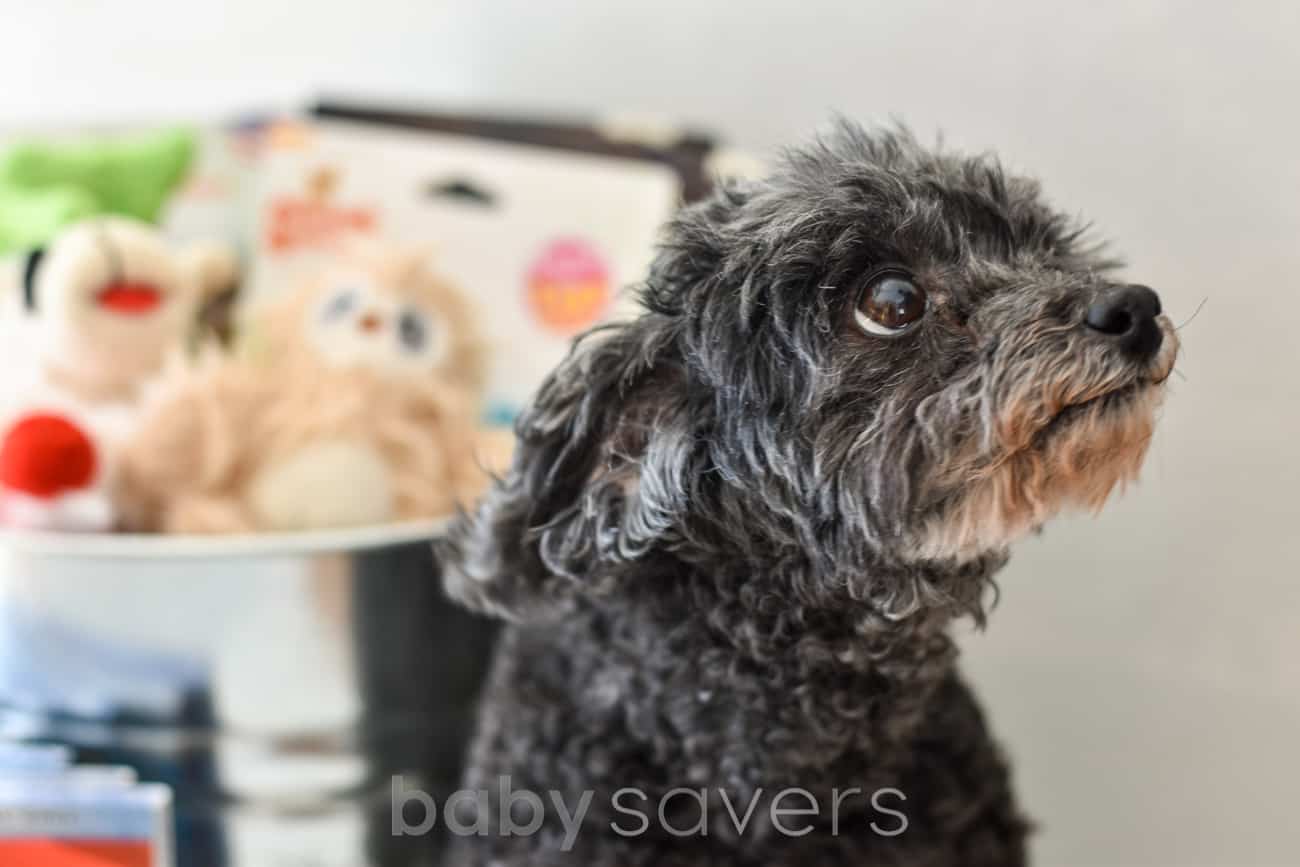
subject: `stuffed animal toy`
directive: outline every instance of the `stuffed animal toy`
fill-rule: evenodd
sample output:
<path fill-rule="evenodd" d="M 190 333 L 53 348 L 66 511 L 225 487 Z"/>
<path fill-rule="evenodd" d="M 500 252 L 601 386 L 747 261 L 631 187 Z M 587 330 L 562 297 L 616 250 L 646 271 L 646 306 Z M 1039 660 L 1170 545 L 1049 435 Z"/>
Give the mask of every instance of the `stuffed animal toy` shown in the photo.
<path fill-rule="evenodd" d="M 253 315 L 242 351 L 174 384 L 125 451 L 120 501 L 137 529 L 203 533 L 297 530 L 362 525 L 443 515 L 487 481 L 475 458 L 476 427 L 483 376 L 483 356 L 468 304 L 459 292 L 422 265 L 424 256 L 371 241 L 347 243 L 333 264 Z"/>
<path fill-rule="evenodd" d="M 110 497 L 116 446 L 130 433 L 148 384 L 157 379 L 169 358 L 178 356 L 203 296 L 234 281 L 234 254 L 214 245 L 200 245 L 178 251 L 171 248 L 153 227 L 130 218 L 114 217 L 82 221 L 58 235 L 48 250 L 32 252 L 20 262 L 23 314 L 10 324 L 0 401 L 0 524 L 52 530 L 106 530 L 114 523 Z"/>
<path fill-rule="evenodd" d="M 0 154 L 0 253 L 9 253 L 48 243 L 66 227 L 90 216 L 116 214 L 151 222 L 156 221 L 169 197 L 186 177 L 199 145 L 194 133 L 182 128 L 129 137 L 98 138 L 57 142 L 32 141 L 15 144 Z"/>

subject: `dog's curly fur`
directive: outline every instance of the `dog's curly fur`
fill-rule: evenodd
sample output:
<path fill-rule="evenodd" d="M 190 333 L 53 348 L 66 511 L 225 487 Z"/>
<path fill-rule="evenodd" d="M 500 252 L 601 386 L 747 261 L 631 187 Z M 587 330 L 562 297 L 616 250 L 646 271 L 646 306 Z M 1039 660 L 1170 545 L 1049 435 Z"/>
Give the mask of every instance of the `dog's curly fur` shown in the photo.
<path fill-rule="evenodd" d="M 1008 544 L 1067 505 L 1096 506 L 1136 473 L 1151 434 L 1156 403 L 1176 353 L 1173 329 L 1161 315 L 1159 351 L 1133 355 L 1083 324 L 1089 303 L 1113 287 L 1114 264 L 1084 240 L 1080 227 L 1045 204 L 1034 181 L 1005 173 L 994 159 L 927 151 L 901 129 L 868 133 L 842 122 L 832 134 L 796 152 L 766 181 L 727 188 L 675 218 L 644 285 L 642 316 L 586 335 L 519 421 L 517 459 L 474 513 L 461 518 L 443 552 L 451 595 L 510 621 L 487 693 L 468 783 L 496 795 L 502 775 L 517 789 L 596 792 L 575 849 L 561 852 L 559 829 L 549 825 L 533 836 L 469 838 L 455 863 L 637 865 L 1007 865 L 1023 863 L 1027 824 L 1014 803 L 1007 769 L 956 669 L 950 624 L 964 615 L 980 621 Z M 708 836 L 676 837 L 657 825 L 633 839 L 612 832 L 610 796 L 621 787 L 637 787 L 655 802 L 674 787 L 708 788 L 713 807 Z M 925 319 L 897 337 L 872 336 L 854 324 L 864 285 L 884 266 L 904 269 L 930 296 Z M 899 789 L 909 827 L 898 837 L 876 833 L 868 801 L 843 802 L 834 834 L 827 804 L 849 787 Z M 812 834 L 788 837 L 763 820 L 770 797 L 785 787 L 803 787 L 823 805 Z M 762 788 L 755 822 L 738 836 L 717 797 L 721 789 L 740 810 Z M 679 798 L 674 827 L 692 826 L 699 804 Z"/>

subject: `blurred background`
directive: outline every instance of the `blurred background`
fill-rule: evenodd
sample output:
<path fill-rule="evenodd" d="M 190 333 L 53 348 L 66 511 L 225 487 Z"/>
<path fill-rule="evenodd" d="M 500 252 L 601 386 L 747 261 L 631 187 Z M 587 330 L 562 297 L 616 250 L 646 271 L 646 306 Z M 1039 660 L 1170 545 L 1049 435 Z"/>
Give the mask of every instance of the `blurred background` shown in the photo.
<path fill-rule="evenodd" d="M 987 632 L 964 638 L 968 664 L 1015 764 L 1024 802 L 1041 827 L 1034 843 L 1037 863 L 1051 865 L 1283 865 L 1300 863 L 1300 823 L 1292 817 L 1300 784 L 1300 547 L 1294 543 L 1300 484 L 1300 288 L 1300 221 L 1299 6 L 1292 3 L 1044 2 L 764 2 L 597 0 L 369 0 L 365 3 L 251 2 L 202 3 L 7 2 L 0 126 L 7 132 L 74 125 L 222 119 L 253 110 L 285 111 L 330 93 L 440 109 L 565 118 L 631 116 L 685 123 L 761 156 L 806 137 L 835 111 L 863 121 L 905 120 L 924 140 L 941 133 L 955 148 L 997 151 L 1008 165 L 1039 175 L 1053 200 L 1091 219 L 1129 263 L 1132 279 L 1155 286 L 1182 332 L 1184 352 L 1143 482 L 1099 517 L 1062 520 L 1020 548 L 1000 582 L 1003 598 Z"/>

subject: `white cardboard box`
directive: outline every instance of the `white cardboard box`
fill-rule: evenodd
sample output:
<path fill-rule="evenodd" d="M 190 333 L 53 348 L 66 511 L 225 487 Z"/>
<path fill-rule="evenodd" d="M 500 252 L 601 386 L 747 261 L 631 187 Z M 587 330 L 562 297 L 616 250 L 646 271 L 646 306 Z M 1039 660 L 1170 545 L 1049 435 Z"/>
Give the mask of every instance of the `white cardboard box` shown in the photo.
<path fill-rule="evenodd" d="M 643 278 L 661 226 L 679 205 L 681 184 L 673 169 L 647 161 L 599 156 L 462 136 L 400 130 L 341 122 L 280 123 L 270 131 L 250 202 L 254 230 L 252 271 L 245 291 L 248 304 L 277 295 L 327 255 L 327 245 L 348 232 L 372 233 L 399 242 L 430 245 L 432 264 L 477 303 L 491 358 L 487 411 L 490 422 L 508 422 L 565 353 L 576 333 L 628 308 L 627 288 Z"/>

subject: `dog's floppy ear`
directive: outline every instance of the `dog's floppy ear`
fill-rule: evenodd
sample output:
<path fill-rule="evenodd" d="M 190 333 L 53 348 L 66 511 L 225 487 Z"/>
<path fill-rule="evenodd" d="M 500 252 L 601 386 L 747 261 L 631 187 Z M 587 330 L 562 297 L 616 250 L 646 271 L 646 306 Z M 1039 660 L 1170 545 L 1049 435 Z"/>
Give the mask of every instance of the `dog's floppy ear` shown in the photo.
<path fill-rule="evenodd" d="M 516 426 L 517 446 L 511 470 L 496 483 L 472 513 L 460 516 L 441 549 L 448 592 L 475 608 L 513 619 L 528 617 L 580 589 L 598 593 L 615 581 L 622 568 L 670 534 L 684 508 L 693 446 L 680 367 L 671 350 L 671 327 L 653 314 L 630 323 L 603 327 L 581 339 L 567 360 L 553 372 Z"/>
<path fill-rule="evenodd" d="M 712 387 L 686 369 L 696 370 L 701 342 L 715 339 L 701 327 L 711 303 L 727 304 L 722 287 L 728 278 L 722 265 L 725 249 L 745 232 L 735 224 L 750 191 L 738 185 L 723 185 L 708 199 L 682 209 L 670 223 L 640 294 L 644 313 L 634 321 L 600 327 L 579 340 L 570 356 L 553 372 L 516 426 L 517 448 L 511 470 L 495 484 L 473 512 L 460 517 L 440 547 L 448 592 L 475 608 L 515 619 L 530 617 L 581 592 L 600 594 L 616 586 L 635 561 L 672 548 L 684 532 L 688 505 L 705 500 L 712 479 L 706 434 L 715 403 L 702 389 Z"/>

